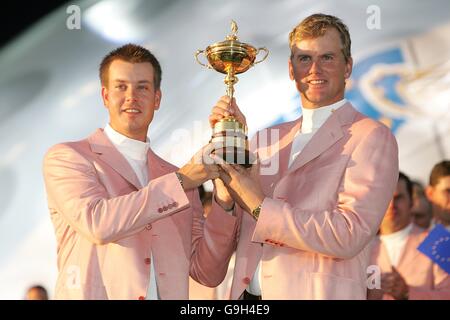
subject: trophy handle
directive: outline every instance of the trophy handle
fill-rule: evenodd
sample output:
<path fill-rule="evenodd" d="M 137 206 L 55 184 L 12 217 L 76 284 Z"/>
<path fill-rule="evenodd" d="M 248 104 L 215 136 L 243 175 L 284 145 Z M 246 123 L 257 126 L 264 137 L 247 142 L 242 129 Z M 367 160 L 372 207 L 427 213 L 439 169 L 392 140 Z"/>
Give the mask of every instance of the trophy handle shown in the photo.
<path fill-rule="evenodd" d="M 204 50 L 197 50 L 194 56 L 195 56 L 196 61 L 201 65 L 209 69 L 212 69 L 212 66 L 208 63 L 207 65 L 203 63 L 199 60 L 198 55 L 205 52 Z"/>
<path fill-rule="evenodd" d="M 264 56 L 261 60 L 253 62 L 255 63 L 253 64 L 257 64 L 261 62 L 262 62 L 268 57 L 269 51 L 267 48 L 263 47 L 262 48 L 258 48 L 256 52 L 256 56 L 258 55 L 260 51 L 265 51 L 265 55 Z"/>

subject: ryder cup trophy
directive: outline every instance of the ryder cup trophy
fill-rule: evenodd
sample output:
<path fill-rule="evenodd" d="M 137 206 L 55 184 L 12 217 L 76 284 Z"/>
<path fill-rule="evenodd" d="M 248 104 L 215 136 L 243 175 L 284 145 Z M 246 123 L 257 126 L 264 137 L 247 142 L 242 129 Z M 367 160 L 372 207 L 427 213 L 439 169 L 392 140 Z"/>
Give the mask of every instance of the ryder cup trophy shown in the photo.
<path fill-rule="evenodd" d="M 224 81 L 227 87 L 227 94 L 232 100 L 234 93 L 234 85 L 239 80 L 235 75 L 245 72 L 254 65 L 263 61 L 267 58 L 269 51 L 265 48 L 256 48 L 248 44 L 240 42 L 236 35 L 238 28 L 236 22 L 232 20 L 231 25 L 231 34 L 226 37 L 226 40 L 212 44 L 204 50 L 198 50 L 195 54 L 196 61 L 201 65 L 209 69 L 213 69 L 221 73 L 226 74 Z M 239 164 L 245 167 L 250 167 L 252 162 L 250 158 L 246 126 L 238 121 L 231 115 L 217 122 L 214 126 L 211 142 L 216 146 L 214 153 L 221 157 L 229 163 Z M 203 53 L 208 61 L 208 65 L 200 62 L 198 56 Z M 255 61 L 256 57 L 260 51 L 264 51 L 265 55 L 261 60 Z"/>

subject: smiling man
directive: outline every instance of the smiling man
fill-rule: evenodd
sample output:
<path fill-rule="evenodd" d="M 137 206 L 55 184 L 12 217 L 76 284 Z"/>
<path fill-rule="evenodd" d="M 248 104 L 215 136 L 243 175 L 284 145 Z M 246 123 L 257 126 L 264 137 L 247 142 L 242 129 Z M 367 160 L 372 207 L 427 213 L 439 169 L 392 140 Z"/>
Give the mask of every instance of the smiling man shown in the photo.
<path fill-rule="evenodd" d="M 280 124 L 257 133 L 251 143 L 259 161 L 249 172 L 237 166 L 222 164 L 224 171 L 221 176 L 236 202 L 247 213 L 243 217 L 236 255 L 236 264 L 230 298 L 295 299 L 366 299 L 366 271 L 369 261 L 369 243 L 375 236 L 395 188 L 398 175 L 398 152 L 395 138 L 387 127 L 359 113 L 344 97 L 346 82 L 352 73 L 351 41 L 347 26 L 338 18 L 323 14 L 314 14 L 302 21 L 289 35 L 291 55 L 288 62 L 290 79 L 294 81 L 301 98 L 302 117 L 294 121 Z M 235 103 L 223 96 L 213 109 L 210 118 L 211 125 L 231 112 L 245 124 L 245 119 Z M 266 168 L 278 168 L 275 173 Z"/>
<path fill-rule="evenodd" d="M 205 222 L 197 187 L 207 180 L 218 178 L 218 167 L 209 161 L 210 145 L 203 148 L 185 165 L 179 169 L 160 158 L 151 150 L 147 134 L 155 112 L 159 109 L 162 95 L 160 87 L 161 69 L 159 62 L 147 49 L 129 43 L 109 53 L 103 60 L 100 66 L 103 102 L 109 113 L 109 122 L 104 129 L 99 129 L 85 140 L 58 144 L 50 149 L 44 158 L 44 175 L 48 199 L 48 204 L 58 243 L 58 277 L 55 298 L 63 299 L 188 299 L 189 275 L 200 283 L 209 286 L 217 286 L 225 277 L 228 262 L 235 246 L 238 220 L 232 210 L 225 211 L 214 202 L 211 212 Z M 214 197 L 218 202 L 229 201 L 229 195 L 219 180 L 216 184 L 220 192 Z"/>

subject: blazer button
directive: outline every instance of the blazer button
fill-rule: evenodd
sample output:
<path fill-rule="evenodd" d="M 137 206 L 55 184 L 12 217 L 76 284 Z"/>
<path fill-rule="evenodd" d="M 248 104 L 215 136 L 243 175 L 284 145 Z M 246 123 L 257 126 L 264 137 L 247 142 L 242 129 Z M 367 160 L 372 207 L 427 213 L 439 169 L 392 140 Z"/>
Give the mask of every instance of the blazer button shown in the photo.
<path fill-rule="evenodd" d="M 145 297 L 144 296 L 140 296 L 139 295 L 138 300 L 145 300 Z"/>
<path fill-rule="evenodd" d="M 249 283 L 250 285 L 250 281 L 251 281 L 249 277 L 245 277 L 244 279 L 243 277 L 243 282 L 248 285 Z"/>
<path fill-rule="evenodd" d="M 149 258 L 145 258 L 144 261 L 146 265 L 150 265 L 151 259 Z"/>
<path fill-rule="evenodd" d="M 169 208 L 167 209 L 172 209 L 174 206 L 172 203 L 170 205 L 169 203 L 167 207 Z"/>
<path fill-rule="evenodd" d="M 150 223 L 146 225 L 145 229 L 147 230 L 151 230 L 152 229 L 152 225 Z"/>
<path fill-rule="evenodd" d="M 163 211 L 163 209 L 162 208 L 158 208 L 158 213 L 162 213 Z"/>
<path fill-rule="evenodd" d="M 173 208 L 178 207 L 178 203 L 177 202 L 173 202 L 173 207 L 175 207 Z"/>
<path fill-rule="evenodd" d="M 163 208 L 163 211 L 167 211 L 168 209 L 167 205 L 166 207 L 165 205 Z"/>

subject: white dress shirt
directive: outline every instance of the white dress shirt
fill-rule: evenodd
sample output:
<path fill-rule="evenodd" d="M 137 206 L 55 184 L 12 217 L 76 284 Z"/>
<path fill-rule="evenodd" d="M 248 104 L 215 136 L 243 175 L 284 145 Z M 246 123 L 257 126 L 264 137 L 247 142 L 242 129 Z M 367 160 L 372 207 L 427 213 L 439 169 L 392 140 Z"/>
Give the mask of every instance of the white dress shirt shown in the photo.
<path fill-rule="evenodd" d="M 299 131 L 295 135 L 292 144 L 290 156 L 289 161 L 289 168 L 294 161 L 314 135 L 325 122 L 333 112 L 345 104 L 348 100 L 344 99 L 331 105 L 322 107 L 315 109 L 307 109 L 302 107 L 302 113 L 303 117 L 301 127 Z"/>
<path fill-rule="evenodd" d="M 143 187 L 147 185 L 149 180 L 149 175 L 147 167 L 148 152 L 150 144 L 148 138 L 146 142 L 144 142 L 137 140 L 131 139 L 123 135 L 116 131 L 108 124 L 105 128 L 104 131 L 106 135 L 119 152 L 123 155 L 130 165 L 138 178 L 141 185 Z M 149 300 L 159 300 L 153 260 L 152 252 L 150 252 L 151 261 L 150 270 L 150 284 L 148 287 L 146 299 Z"/>
<path fill-rule="evenodd" d="M 407 240 L 408 236 L 412 229 L 412 224 L 409 224 L 408 226 L 396 232 L 390 234 L 384 235 L 380 235 L 380 239 L 386 249 L 392 266 L 397 267 L 400 258 L 404 250 Z"/>
<path fill-rule="evenodd" d="M 293 139 L 289 161 L 289 168 L 294 161 L 314 135 L 334 111 L 343 106 L 347 101 L 345 98 L 333 104 L 328 106 L 324 106 L 316 109 L 307 109 L 302 107 L 302 122 L 300 130 L 295 135 Z M 262 295 L 261 284 L 262 275 L 261 268 L 261 261 L 260 261 L 249 285 L 247 289 L 248 292 L 254 295 Z"/>

